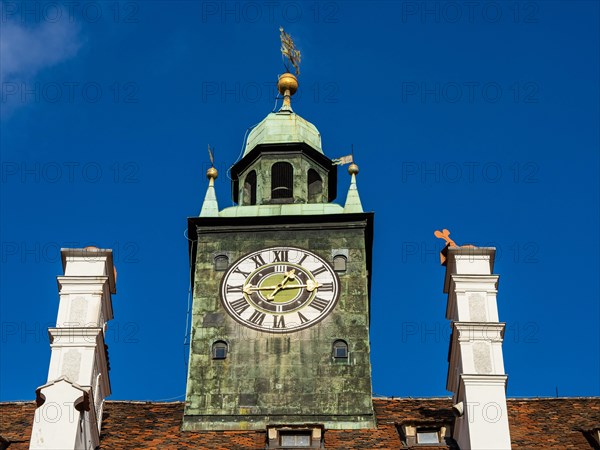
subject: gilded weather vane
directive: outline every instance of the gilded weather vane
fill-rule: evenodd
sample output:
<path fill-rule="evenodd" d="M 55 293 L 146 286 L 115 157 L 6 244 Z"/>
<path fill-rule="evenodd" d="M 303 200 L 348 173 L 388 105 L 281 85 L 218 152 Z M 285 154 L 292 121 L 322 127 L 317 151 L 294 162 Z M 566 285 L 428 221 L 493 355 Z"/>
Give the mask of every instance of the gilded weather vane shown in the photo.
<path fill-rule="evenodd" d="M 281 51 L 282 57 L 286 57 L 294 67 L 297 75 L 299 75 L 299 65 L 301 61 L 301 55 L 300 51 L 296 48 L 291 36 L 284 31 L 283 27 L 280 27 Z M 284 62 L 286 69 L 289 72 L 288 64 Z"/>
<path fill-rule="evenodd" d="M 212 148 L 211 149 L 210 144 L 208 144 L 208 150 L 209 158 L 211 163 L 211 167 L 215 168 L 214 167 L 214 148 Z"/>
<path fill-rule="evenodd" d="M 434 233 L 435 238 L 436 237 L 444 240 L 448 246 L 456 247 L 457 246 L 455 242 L 450 238 L 450 231 L 446 229 L 444 229 L 441 231 L 436 230 Z"/>

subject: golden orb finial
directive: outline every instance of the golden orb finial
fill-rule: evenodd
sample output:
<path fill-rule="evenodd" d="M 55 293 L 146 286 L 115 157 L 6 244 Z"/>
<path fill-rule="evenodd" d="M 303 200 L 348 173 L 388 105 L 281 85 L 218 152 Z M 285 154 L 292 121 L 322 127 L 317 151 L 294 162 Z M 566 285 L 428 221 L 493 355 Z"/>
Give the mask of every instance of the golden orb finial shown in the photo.
<path fill-rule="evenodd" d="M 292 111 L 291 104 L 291 96 L 294 95 L 298 88 L 298 82 L 296 76 L 288 72 L 287 72 L 279 76 L 277 87 L 280 94 L 283 95 L 283 103 L 281 109 L 282 110 Z"/>
<path fill-rule="evenodd" d="M 215 167 L 211 167 L 207 170 L 206 175 L 208 179 L 217 179 L 218 175 L 218 172 L 216 168 Z"/>
<path fill-rule="evenodd" d="M 359 173 L 359 166 L 354 163 L 352 163 L 348 168 L 348 173 L 351 175 L 355 175 Z"/>
<path fill-rule="evenodd" d="M 298 88 L 298 82 L 296 76 L 291 73 L 287 72 L 279 76 L 278 82 L 277 84 L 278 90 L 281 95 L 294 95 Z"/>

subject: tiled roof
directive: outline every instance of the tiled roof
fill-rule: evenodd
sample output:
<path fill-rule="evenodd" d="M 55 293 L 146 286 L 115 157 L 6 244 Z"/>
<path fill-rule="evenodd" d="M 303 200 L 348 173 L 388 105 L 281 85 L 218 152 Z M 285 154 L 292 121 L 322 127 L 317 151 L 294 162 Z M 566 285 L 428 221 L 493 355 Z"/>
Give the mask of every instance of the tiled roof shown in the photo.
<path fill-rule="evenodd" d="M 107 401 L 104 410 L 101 440 L 101 449 L 213 449 L 217 450 L 264 449 L 266 441 L 265 431 L 181 432 L 180 427 L 184 406 L 182 402 L 170 403 L 115 401 Z M 600 398 L 583 398 L 508 399 L 508 405 L 512 444 L 513 449 L 599 449 L 585 432 L 600 427 Z M 403 449 L 397 429 L 400 424 L 452 423 L 451 400 L 446 398 L 403 399 L 375 398 L 374 403 L 378 425 L 377 429 L 367 430 L 326 430 L 325 435 L 325 448 L 330 449 Z M 9 450 L 28 449 L 35 406 L 35 402 L 0 403 L 0 449 L 4 440 L 10 442 Z M 419 450 L 449 448 L 446 446 L 429 446 L 418 445 Z"/>

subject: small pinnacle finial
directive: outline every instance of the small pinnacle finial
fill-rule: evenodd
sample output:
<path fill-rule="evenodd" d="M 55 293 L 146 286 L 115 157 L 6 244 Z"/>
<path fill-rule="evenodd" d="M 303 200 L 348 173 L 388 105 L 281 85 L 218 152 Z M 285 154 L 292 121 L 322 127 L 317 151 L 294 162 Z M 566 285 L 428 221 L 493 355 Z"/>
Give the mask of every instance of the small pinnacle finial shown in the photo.
<path fill-rule="evenodd" d="M 351 180 L 344 208 L 344 213 L 356 213 L 363 212 L 363 210 L 358 191 L 356 180 L 356 175 L 359 171 L 358 165 L 352 162 L 348 168 L 348 172 L 351 176 Z M 345 158 L 340 158 L 341 160 Z"/>
<path fill-rule="evenodd" d="M 206 175 L 209 180 L 213 180 L 217 178 L 218 176 L 218 172 L 216 168 L 214 166 L 214 148 L 211 148 L 209 143 L 208 146 L 208 150 L 209 158 L 211 163 L 211 167 L 207 170 Z"/>
<path fill-rule="evenodd" d="M 206 175 L 209 181 L 209 183 L 204 200 L 200 213 L 200 217 L 217 217 L 219 213 L 218 204 L 215 191 L 214 182 L 218 175 L 218 171 L 214 166 L 214 161 L 213 154 L 209 145 L 209 153 L 211 161 L 212 166 L 206 171 Z"/>

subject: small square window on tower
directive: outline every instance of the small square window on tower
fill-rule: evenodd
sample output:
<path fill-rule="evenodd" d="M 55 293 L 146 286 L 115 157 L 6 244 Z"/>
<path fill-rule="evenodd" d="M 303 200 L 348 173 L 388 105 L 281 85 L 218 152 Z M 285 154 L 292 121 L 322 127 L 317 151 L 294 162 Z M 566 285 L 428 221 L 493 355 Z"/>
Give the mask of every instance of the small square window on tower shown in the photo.
<path fill-rule="evenodd" d="M 228 269 L 229 265 L 229 259 L 227 255 L 217 255 L 214 260 L 214 270 L 217 271 L 224 271 Z"/>
<path fill-rule="evenodd" d="M 335 360 L 339 361 L 343 360 L 345 363 L 348 359 L 348 345 L 346 341 L 342 340 L 336 340 L 333 344 L 332 355 Z"/>
<path fill-rule="evenodd" d="M 226 342 L 222 341 L 215 341 L 217 342 L 213 343 L 212 350 L 212 358 L 215 359 L 226 359 L 227 357 L 228 350 L 228 346 Z"/>
<path fill-rule="evenodd" d="M 333 260 L 333 264 L 335 272 L 345 272 L 347 269 L 347 260 L 346 256 L 342 255 L 336 255 Z"/>

